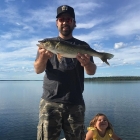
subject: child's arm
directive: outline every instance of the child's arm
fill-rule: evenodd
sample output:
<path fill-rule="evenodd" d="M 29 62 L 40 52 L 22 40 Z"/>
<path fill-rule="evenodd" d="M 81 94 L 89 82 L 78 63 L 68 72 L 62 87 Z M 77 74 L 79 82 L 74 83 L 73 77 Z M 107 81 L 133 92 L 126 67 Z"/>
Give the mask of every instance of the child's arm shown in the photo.
<path fill-rule="evenodd" d="M 93 136 L 94 134 L 92 130 L 89 130 L 86 135 L 86 136 L 85 140 L 93 140 Z"/>
<path fill-rule="evenodd" d="M 112 136 L 113 140 L 122 140 L 122 139 L 118 137 L 114 132 Z"/>

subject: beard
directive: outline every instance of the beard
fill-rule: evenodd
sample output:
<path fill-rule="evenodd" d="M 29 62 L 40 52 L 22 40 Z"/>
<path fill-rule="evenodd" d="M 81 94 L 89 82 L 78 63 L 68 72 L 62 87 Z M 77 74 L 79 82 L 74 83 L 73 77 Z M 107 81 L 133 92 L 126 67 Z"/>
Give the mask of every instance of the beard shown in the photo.
<path fill-rule="evenodd" d="M 70 27 L 69 25 L 65 25 L 59 28 L 60 33 L 64 36 L 70 36 L 68 35 L 72 34 L 72 32 L 74 28 L 75 27 Z M 65 28 L 67 29 L 64 29 Z"/>

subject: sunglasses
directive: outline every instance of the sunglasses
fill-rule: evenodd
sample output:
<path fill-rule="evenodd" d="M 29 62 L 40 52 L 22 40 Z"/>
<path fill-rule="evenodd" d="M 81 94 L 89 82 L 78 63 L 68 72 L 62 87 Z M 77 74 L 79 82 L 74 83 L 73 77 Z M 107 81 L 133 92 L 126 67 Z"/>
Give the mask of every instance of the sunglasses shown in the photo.
<path fill-rule="evenodd" d="M 67 18 L 61 17 L 63 18 L 58 18 L 57 20 L 62 23 L 64 22 L 71 23 L 73 23 L 71 22 L 75 20 L 74 19 L 69 17 Z"/>

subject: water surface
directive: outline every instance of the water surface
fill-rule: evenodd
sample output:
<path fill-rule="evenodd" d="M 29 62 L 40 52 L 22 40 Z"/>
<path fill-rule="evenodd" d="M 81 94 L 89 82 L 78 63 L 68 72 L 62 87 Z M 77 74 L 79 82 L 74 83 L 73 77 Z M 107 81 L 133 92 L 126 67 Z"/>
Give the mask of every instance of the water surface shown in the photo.
<path fill-rule="evenodd" d="M 100 112 L 106 114 L 113 125 L 116 133 L 118 135 L 124 140 L 140 140 L 140 123 L 139 119 L 140 113 L 140 101 L 139 103 L 140 95 L 140 87 L 139 89 L 140 82 L 136 81 L 137 82 L 132 82 L 127 81 L 123 82 L 85 82 L 85 90 L 83 94 L 85 101 L 86 105 L 85 124 L 86 128 L 94 115 Z M 36 140 L 36 135 L 38 119 L 38 111 L 39 103 L 42 93 L 42 81 L 0 81 L 0 140 Z M 60 139 L 64 137 L 62 132 Z"/>

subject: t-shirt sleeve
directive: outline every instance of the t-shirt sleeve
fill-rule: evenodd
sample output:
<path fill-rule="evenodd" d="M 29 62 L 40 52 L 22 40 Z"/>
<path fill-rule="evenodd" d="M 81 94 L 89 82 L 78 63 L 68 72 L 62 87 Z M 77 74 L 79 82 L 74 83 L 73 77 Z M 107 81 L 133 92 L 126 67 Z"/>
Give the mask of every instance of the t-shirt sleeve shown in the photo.
<path fill-rule="evenodd" d="M 90 130 L 94 131 L 96 129 L 93 127 L 87 127 L 88 132 Z"/>
<path fill-rule="evenodd" d="M 97 140 L 97 134 L 98 136 L 97 129 L 93 127 L 87 127 L 88 132 L 90 129 L 93 133 L 93 139 L 96 140 Z"/>

